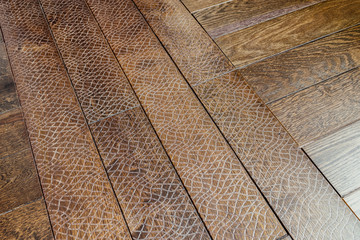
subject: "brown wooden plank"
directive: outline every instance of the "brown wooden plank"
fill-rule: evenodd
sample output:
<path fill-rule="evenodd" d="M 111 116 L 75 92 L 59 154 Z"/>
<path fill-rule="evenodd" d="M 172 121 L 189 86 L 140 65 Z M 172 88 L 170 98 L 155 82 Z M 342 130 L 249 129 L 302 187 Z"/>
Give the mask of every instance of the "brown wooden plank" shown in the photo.
<path fill-rule="evenodd" d="M 235 66 L 240 67 L 250 64 L 265 58 L 292 48 L 316 39 L 354 25 L 360 22 L 360 0 L 330 0 L 300 10 L 256 25 L 245 29 L 240 30 L 230 34 L 225 35 L 216 39 L 218 45 L 230 59 Z"/>
<path fill-rule="evenodd" d="M 272 212 L 221 135 L 164 50 L 136 8 L 131 0 L 90 0 L 88 2 L 131 83 L 173 163 L 183 181 L 199 212 L 214 239 L 259 238 L 271 239 L 283 236 L 285 232 Z"/>
<path fill-rule="evenodd" d="M 183 3 L 188 9 L 192 13 L 200 10 L 205 8 L 220 4 L 231 1 L 233 0 L 181 0 Z"/>
<path fill-rule="evenodd" d="M 324 38 L 287 52 L 267 59 L 251 65 L 241 70 L 244 77 L 265 102 L 271 102 L 327 79 L 333 77 L 360 65 L 360 24 L 346 30 L 336 33 Z"/>
<path fill-rule="evenodd" d="M 26 149 L 15 154 L 8 156 L 4 158 L 0 159 L 0 213 L 7 211 L 26 203 L 33 201 L 42 197 L 42 193 L 39 185 L 37 173 L 35 168 L 33 159 L 32 154 L 30 149 Z M 6 138 L 6 136 L 2 136 L 0 137 Z"/>
<path fill-rule="evenodd" d="M 22 113 L 20 107 L 7 112 L 0 114 L 0 158 L 8 156 L 30 148 L 26 129 Z"/>
<path fill-rule="evenodd" d="M 360 188 L 360 143 L 360 122 L 356 122 L 330 135 L 320 139 L 305 146 L 304 149 L 317 166 L 339 193 L 343 196 L 359 188 Z"/>
<path fill-rule="evenodd" d="M 197 85 L 194 89 L 209 112 L 259 187 L 294 239 L 356 239 L 360 232 L 360 224 L 340 198 L 315 167 L 272 114 L 246 83 L 238 71 L 235 71 L 213 80 Z"/>
<path fill-rule="evenodd" d="M 0 19 L 18 92 L 23 109 L 35 158 L 37 165 L 50 218 L 56 238 L 111 239 L 130 239 L 121 212 L 94 144 L 69 80 L 61 61 L 38 2 L 34 0 L 25 1 L 19 0 L 0 2 Z"/>
<path fill-rule="evenodd" d="M 359 112 L 360 108 L 359 102 L 360 100 L 360 69 L 356 68 L 339 76 L 320 83 L 304 90 L 269 104 L 270 109 L 298 143 L 302 147 L 313 140 L 318 139 L 333 132 L 342 127 L 354 122 L 360 118 Z"/>
<path fill-rule="evenodd" d="M 360 190 L 358 190 L 348 195 L 344 198 L 344 200 L 349 206 L 352 210 L 357 216 L 360 220 Z"/>
<path fill-rule="evenodd" d="M 50 225 L 49 221 L 43 200 L 41 199 L 26 205 L 22 205 L 22 206 L 10 212 L 0 215 L 0 238 L 9 240 L 22 239 L 32 239 L 37 240 L 54 239 L 52 234 Z"/>
<path fill-rule="evenodd" d="M 130 229 L 134 238 L 140 239 L 211 239 L 191 203 L 168 158 L 142 110 L 138 107 L 91 125 L 92 130 L 101 154 L 119 200 Z"/>
<path fill-rule="evenodd" d="M 294 0 L 290 1 L 286 0 L 256 0 L 250 1 L 238 0 L 234 0 L 207 8 L 194 13 L 194 16 L 205 29 L 212 38 L 217 38 L 223 35 L 242 29 L 246 28 L 295 11 L 315 4 L 325 0 Z"/>

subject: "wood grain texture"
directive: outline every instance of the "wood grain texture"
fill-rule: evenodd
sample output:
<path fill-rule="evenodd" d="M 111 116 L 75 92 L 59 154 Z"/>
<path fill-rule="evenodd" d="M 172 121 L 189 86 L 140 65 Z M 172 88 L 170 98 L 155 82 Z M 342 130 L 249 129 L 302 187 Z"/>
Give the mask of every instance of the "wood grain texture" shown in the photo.
<path fill-rule="evenodd" d="M 36 201 L 26 205 L 24 205 L 10 212 L 0 215 L 0 238 L 9 240 L 22 239 L 45 240 L 55 239 L 52 234 L 50 225 L 49 221 L 43 200 L 40 199 Z"/>
<path fill-rule="evenodd" d="M 220 49 L 215 45 L 213 41 L 203 29 L 184 7 L 179 0 L 160 0 L 156 1 L 146 0 L 135 0 L 134 2 L 140 10 L 155 33 L 171 56 L 173 60 L 181 70 L 182 73 L 191 84 L 199 83 L 218 76 L 233 69 L 233 67 L 228 59 L 222 54 Z"/>
<path fill-rule="evenodd" d="M 208 234 L 177 175 L 145 115 L 139 107 L 119 114 L 91 125 L 92 130 L 101 154 L 119 200 L 128 224 L 134 238 L 139 239 L 211 239 Z"/>
<path fill-rule="evenodd" d="M 345 201 L 357 216 L 360 220 L 360 190 L 358 190 L 348 195 L 344 198 Z"/>
<path fill-rule="evenodd" d="M 215 126 L 154 35 L 131 0 L 89 0 L 88 2 L 118 59 L 131 83 L 164 146 L 210 232 L 214 239 L 272 239 L 283 236 L 285 232 L 232 151 L 220 134 Z"/>
<path fill-rule="evenodd" d="M 341 129 L 330 135 L 322 138 L 305 146 L 304 149 L 317 166 L 339 193 L 344 196 L 357 189 L 360 188 L 360 143 L 360 122 L 357 122 Z"/>
<path fill-rule="evenodd" d="M 330 0 L 300 10 L 256 25 L 245 29 L 240 30 L 230 34 L 225 35 L 216 39 L 217 44 L 230 59 L 235 66 L 242 67 L 281 52 L 324 36 L 354 25 L 360 22 L 360 0 Z"/>
<path fill-rule="evenodd" d="M 340 198 L 317 169 L 301 150 L 282 126 L 246 83 L 238 71 L 235 71 L 199 85 L 193 88 L 205 106 L 259 187 L 294 239 L 357 239 L 360 234 L 360 224 Z"/>
<path fill-rule="evenodd" d="M 15 154 L 29 148 L 29 143 L 26 129 L 21 110 L 19 108 L 0 114 L 0 159 L 10 155 Z"/>
<path fill-rule="evenodd" d="M 192 13 L 211 6 L 220 4 L 231 1 L 233 0 L 181 0 L 183 3 L 188 9 Z"/>
<path fill-rule="evenodd" d="M 0 19 L 12 67 L 30 138 L 52 226 L 57 239 L 75 238 L 92 239 L 130 239 L 121 212 L 94 144 L 69 80 L 59 56 L 38 2 L 34 0 L 25 1 L 19 0 L 0 2 Z"/>
<path fill-rule="evenodd" d="M 338 129 L 356 121 L 360 118 L 359 112 L 360 108 L 359 101 L 360 103 L 360 69 L 356 68 L 339 76 L 320 83 L 304 90 L 269 104 L 268 105 L 271 110 L 294 138 L 300 146 L 304 146 L 314 140 L 334 132 Z"/>
<path fill-rule="evenodd" d="M 342 73 L 360 65 L 360 25 L 345 30 L 334 34 L 303 46 L 253 64 L 241 70 L 242 74 L 263 100 L 268 103 L 276 100 L 332 77 L 336 76 Z"/>
<path fill-rule="evenodd" d="M 325 0 L 295 0 L 291 1 L 285 0 L 256 0 L 250 1 L 238 0 L 234 0 L 207 8 L 194 13 L 194 16 L 205 29 L 212 38 L 217 38 L 223 35 L 242 29 L 255 25 L 286 14 L 315 4 Z"/>

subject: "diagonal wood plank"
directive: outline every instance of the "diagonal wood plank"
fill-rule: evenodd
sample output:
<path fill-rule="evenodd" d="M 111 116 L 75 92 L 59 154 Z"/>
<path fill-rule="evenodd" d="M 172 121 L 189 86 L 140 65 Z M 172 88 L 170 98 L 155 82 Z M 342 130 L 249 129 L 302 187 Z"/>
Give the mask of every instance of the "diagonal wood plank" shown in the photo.
<path fill-rule="evenodd" d="M 233 0 L 181 0 L 184 4 L 189 10 L 191 12 L 195 12 L 205 8 L 220 4 L 231 1 Z"/>
<path fill-rule="evenodd" d="M 360 24 L 346 30 L 336 33 L 324 38 L 262 61 L 251 65 L 241 70 L 242 74 L 263 100 L 268 103 L 274 101 L 327 79 L 333 77 L 360 65 Z"/>
<path fill-rule="evenodd" d="M 86 107 L 92 100 L 91 96 L 97 94 L 103 99 L 107 99 L 97 109 L 108 109 L 108 112 L 121 109 L 128 110 L 114 116 L 91 124 L 94 135 L 101 154 L 133 237 L 137 239 L 177 239 L 181 238 L 204 239 L 210 239 L 204 226 L 169 161 L 166 154 L 147 120 L 146 116 L 138 108 L 132 108 L 140 105 L 103 35 L 85 2 L 81 0 L 65 0 L 60 2 L 56 0 L 41 0 L 46 15 L 51 23 L 51 28 L 63 57 L 78 96 L 82 94 L 85 85 L 87 94 L 83 95 L 81 105 Z M 124 94 L 117 96 L 113 94 L 118 92 Z M 102 87 L 98 87 L 100 82 Z M 90 119 L 94 119 L 90 114 Z"/>
<path fill-rule="evenodd" d="M 360 221 L 360 190 L 358 190 L 354 192 L 346 196 L 345 196 L 344 200 L 349 206 L 357 216 L 359 219 Z"/>
<path fill-rule="evenodd" d="M 220 134 L 217 129 L 160 44 L 136 8 L 130 0 L 90 0 L 88 2 L 131 83 L 162 142 L 192 198 L 212 237 L 216 239 L 253 238 L 273 239 L 286 235 L 284 230 L 235 156 Z"/>
<path fill-rule="evenodd" d="M 290 1 L 286 0 L 256 0 L 250 1 L 238 0 L 234 0 L 228 2 L 210 7 L 196 12 L 194 16 L 205 29 L 212 38 L 217 38 L 223 35 L 242 29 L 255 25 L 286 14 L 316 4 L 325 0 L 294 0 Z"/>
<path fill-rule="evenodd" d="M 0 18 L 9 54 L 9 58 L 12 66 L 19 96 L 23 109 L 44 194 L 54 232 L 56 238 L 98 238 L 118 238 L 129 239 L 129 235 L 120 210 L 104 169 L 91 137 L 85 121 L 55 46 L 52 40 L 38 2 L 34 0 L 25 1 L 19 0 L 0 2 Z"/>
<path fill-rule="evenodd" d="M 300 10 L 256 25 L 248 28 L 237 31 L 233 33 L 222 36 L 216 39 L 217 43 L 224 52 L 236 67 L 242 67 L 271 56 L 316 39 L 321 37 L 352 26 L 360 22 L 360 0 L 329 0 Z"/>

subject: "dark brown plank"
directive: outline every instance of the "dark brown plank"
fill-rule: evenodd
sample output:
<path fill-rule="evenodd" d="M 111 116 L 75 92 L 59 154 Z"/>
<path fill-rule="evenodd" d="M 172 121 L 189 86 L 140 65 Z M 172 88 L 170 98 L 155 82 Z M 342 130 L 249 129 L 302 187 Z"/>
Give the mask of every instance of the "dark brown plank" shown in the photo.
<path fill-rule="evenodd" d="M 30 149 L 26 149 L 15 154 L 8 156 L 4 158 L 0 159 L 0 213 L 7 211 L 26 203 L 33 201 L 42 197 L 42 193 L 39 185 L 37 173 L 35 168 L 33 159 L 32 154 Z M 5 138 L 7 136 L 0 136 Z"/>
<path fill-rule="evenodd" d="M 239 162 L 197 99 L 172 62 L 131 0 L 90 0 L 88 2 L 131 83 L 173 163 L 178 172 L 213 238 L 218 239 L 230 239 L 253 238 L 276 239 L 286 233 Z"/>
<path fill-rule="evenodd" d="M 305 146 L 304 149 L 317 166 L 340 194 L 344 196 L 357 189 L 360 188 L 360 143 L 360 122 L 356 122 L 330 135 L 320 139 Z"/>
<path fill-rule="evenodd" d="M 242 67 L 281 52 L 324 36 L 354 25 L 360 22 L 360 0 L 330 0 L 300 10 L 256 25 L 245 29 L 240 30 L 230 34 L 225 35 L 216 39 L 218 45 L 230 59 L 235 66 Z"/>
<path fill-rule="evenodd" d="M 120 202 L 133 237 L 137 239 L 211 239 L 192 205 L 167 156 L 142 110 L 138 107 L 99 122 L 92 124 L 91 128 L 113 185 Z"/>
<path fill-rule="evenodd" d="M 22 239 L 32 239 L 37 240 L 54 239 L 45 207 L 45 205 L 42 199 L 40 199 L 34 202 L 20 207 L 10 212 L 0 215 L 0 238 L 9 240 Z"/>
<path fill-rule="evenodd" d="M 360 69 L 357 68 L 339 76 L 320 83 L 304 90 L 274 102 L 268 105 L 274 114 L 285 127 L 298 143 L 302 147 L 313 140 L 318 139 L 333 132 L 342 127 L 354 122 L 360 118 L 359 112 L 360 108 L 359 101 L 360 103 Z"/>
<path fill-rule="evenodd" d="M 352 210 L 357 216 L 360 220 L 360 190 L 358 190 L 348 195 L 344 198 L 344 200 L 349 206 Z"/>
<path fill-rule="evenodd" d="M 246 28 L 295 11 L 315 4 L 325 0 L 294 0 L 290 1 L 286 0 L 256 0 L 250 1 L 238 0 L 234 0 L 207 8 L 194 13 L 194 16 L 209 34 L 213 38 L 217 38 L 223 35 L 242 29 Z"/>
<path fill-rule="evenodd" d="M 220 4 L 231 1 L 233 0 L 181 0 L 184 4 L 189 10 L 191 13 L 195 12 L 205 8 Z"/>
<path fill-rule="evenodd" d="M 23 116 L 20 108 L 19 108 L 0 114 L 0 158 L 8 156 L 30 148 L 28 139 L 27 132 L 23 118 Z"/>
<path fill-rule="evenodd" d="M 353 68 L 360 65 L 360 24 L 346 30 L 336 33 L 324 38 L 262 61 L 251 65 L 241 70 L 244 77 L 265 102 L 271 102 L 303 89 L 317 83 L 340 74 Z"/>
<path fill-rule="evenodd" d="M 213 80 L 197 85 L 194 89 L 209 112 L 259 187 L 294 239 L 356 239 L 360 234 L 360 224 L 347 207 L 321 174 L 315 167 L 272 114 L 246 83 L 238 71 L 235 71 Z"/>
<path fill-rule="evenodd" d="M 68 78 L 53 41 L 39 4 L 36 0 L 23 1 L 15 0 L 11 2 L 0 2 L 0 19 L 8 52 L 25 118 L 49 214 L 56 239 L 70 238 L 95 239 L 130 239 L 125 223 L 100 158 L 98 154 Z"/>

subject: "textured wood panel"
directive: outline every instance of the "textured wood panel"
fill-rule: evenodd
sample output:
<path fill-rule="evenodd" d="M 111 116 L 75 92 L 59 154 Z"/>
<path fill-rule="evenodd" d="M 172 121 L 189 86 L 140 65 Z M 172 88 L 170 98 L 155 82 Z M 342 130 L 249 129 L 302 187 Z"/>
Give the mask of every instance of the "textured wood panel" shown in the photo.
<path fill-rule="evenodd" d="M 145 115 L 140 108 L 136 108 L 93 124 L 92 130 L 109 175 L 123 210 L 134 239 L 211 239 L 206 231 L 175 172 L 168 158 Z"/>
<path fill-rule="evenodd" d="M 360 65 L 360 25 L 345 30 L 334 34 L 324 38 L 262 61 L 251 65 L 241 70 L 244 77 L 266 103 L 276 100 L 334 76 L 338 75 L 355 67 Z"/>
<path fill-rule="evenodd" d="M 187 7 L 190 12 L 195 12 L 205 8 L 220 4 L 231 1 L 233 0 L 181 0 L 186 7 Z"/>
<path fill-rule="evenodd" d="M 360 224 L 340 198 L 315 167 L 272 114 L 261 101 L 242 78 L 240 73 L 236 71 L 194 87 L 196 92 L 233 148 L 272 206 L 294 239 L 356 239 L 360 234 Z"/>
<path fill-rule="evenodd" d="M 285 0 L 256 0 L 250 1 L 238 0 L 234 0 L 222 4 L 213 6 L 194 13 L 194 16 L 209 34 L 213 39 L 223 35 L 258 24 L 283 15 L 315 4 L 325 0 L 295 0 L 291 1 Z"/>
<path fill-rule="evenodd" d="M 37 1 L 33 0 L 26 1 L 16 0 L 9 2 L 0 1 L 0 19 L 12 66 L 19 96 L 23 108 L 31 142 L 41 181 L 55 237 L 59 239 L 66 238 L 98 238 L 111 239 L 120 238 L 129 239 L 129 235 L 124 223 L 122 215 L 100 159 L 98 155 L 81 111 L 76 100 L 74 92 L 50 35 L 47 25 Z"/>
<path fill-rule="evenodd" d="M 360 188 L 360 133 L 360 122 L 356 122 L 330 135 L 320 139 L 305 146 L 304 149 L 317 166 L 339 193 L 343 196 L 359 188 Z"/>
<path fill-rule="evenodd" d="M 149 28 L 139 12 L 130 0 L 109 0 L 105 1 L 91 0 L 89 3 L 103 30 L 142 104 L 169 155 L 213 238 L 218 239 L 254 238 L 273 239 L 285 235 L 284 231 L 272 212 L 213 123 Z"/>
<path fill-rule="evenodd" d="M 360 220 L 360 190 L 357 190 L 357 191 L 350 194 L 344 198 L 345 201 L 357 216 Z"/>
<path fill-rule="evenodd" d="M 45 205 L 42 199 L 41 199 L 27 205 L 24 205 L 10 212 L 0 215 L 0 238 L 9 240 L 22 239 L 47 240 L 54 239 L 45 207 Z"/>
<path fill-rule="evenodd" d="M 329 34 L 351 26 L 360 22 L 360 0 L 330 0 L 300 10 L 256 25 L 245 29 L 240 30 L 230 34 L 225 35 L 216 39 L 217 43 L 224 52 L 230 59 L 235 66 L 240 67 L 250 64 L 265 58 Z"/>
<path fill-rule="evenodd" d="M 359 103 L 360 99 L 360 69 L 356 68 L 339 76 L 313 86 L 304 90 L 272 103 L 268 105 L 275 115 L 299 144 L 301 147 L 315 139 L 318 139 L 335 131 L 340 128 L 345 126 L 360 119 L 360 107 Z"/>

